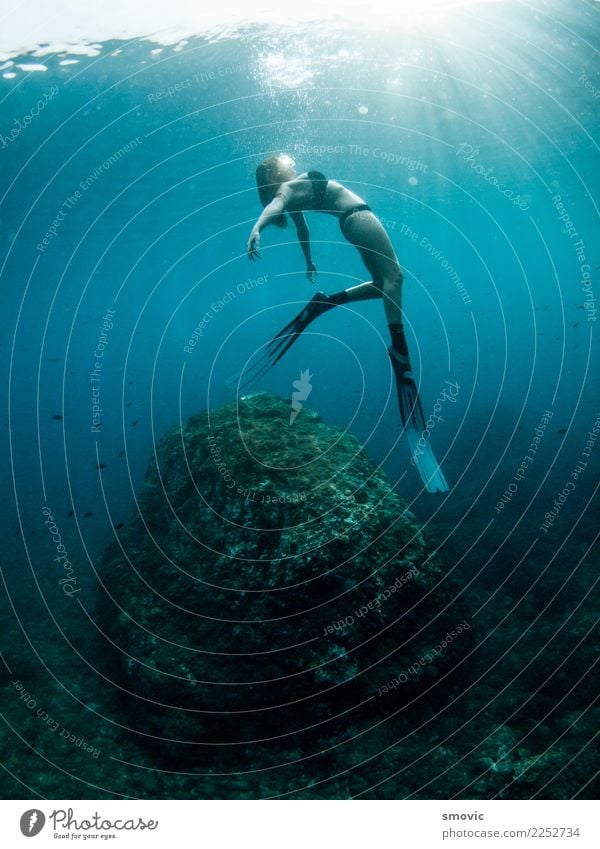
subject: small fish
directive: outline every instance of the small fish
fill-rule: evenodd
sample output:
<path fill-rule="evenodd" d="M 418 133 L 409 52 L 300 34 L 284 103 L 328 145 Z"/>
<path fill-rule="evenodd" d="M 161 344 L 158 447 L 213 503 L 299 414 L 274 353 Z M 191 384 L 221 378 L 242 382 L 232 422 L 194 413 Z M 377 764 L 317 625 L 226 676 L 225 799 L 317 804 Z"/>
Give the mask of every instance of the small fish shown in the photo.
<path fill-rule="evenodd" d="M 92 516 L 93 515 L 92 511 L 89 511 L 84 514 L 83 518 L 88 518 Z"/>
<path fill-rule="evenodd" d="M 120 522 L 115 525 L 116 530 L 117 529 L 122 529 L 124 526 L 125 528 L 125 523 L 121 522 Z"/>
<path fill-rule="evenodd" d="M 118 452 L 118 457 L 123 457 L 125 454 L 124 450 L 120 450 L 122 451 Z"/>
<path fill-rule="evenodd" d="M 567 429 L 565 428 L 560 428 L 557 430 L 557 434 L 565 434 L 567 431 Z"/>
<path fill-rule="evenodd" d="M 578 321 L 573 324 L 573 328 L 575 328 L 581 323 Z"/>
<path fill-rule="evenodd" d="M 15 535 L 17 538 L 21 535 L 21 531 L 20 526 L 17 526 Z"/>
<path fill-rule="evenodd" d="M 103 463 L 98 463 L 100 464 L 96 464 L 96 469 L 102 469 L 106 468 L 107 464 Z"/>
<path fill-rule="evenodd" d="M 131 406 L 132 403 L 133 402 L 129 401 L 126 406 L 129 407 Z"/>
<path fill-rule="evenodd" d="M 139 420 L 134 420 L 132 424 L 132 427 L 135 427 L 138 423 Z"/>
<path fill-rule="evenodd" d="M 63 416 L 59 414 L 57 414 L 52 417 L 52 419 L 57 421 L 61 421 L 63 420 Z"/>
<path fill-rule="evenodd" d="M 68 518 L 72 518 L 74 514 L 74 510 L 73 512 L 72 510 L 68 512 L 67 517 Z"/>

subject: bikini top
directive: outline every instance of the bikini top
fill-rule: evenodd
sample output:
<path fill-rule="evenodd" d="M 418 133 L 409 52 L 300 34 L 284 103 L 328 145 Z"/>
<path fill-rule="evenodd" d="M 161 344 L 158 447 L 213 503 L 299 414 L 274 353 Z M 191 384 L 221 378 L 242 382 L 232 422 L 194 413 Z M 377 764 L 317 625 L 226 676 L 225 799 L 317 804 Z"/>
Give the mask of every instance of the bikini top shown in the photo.
<path fill-rule="evenodd" d="M 315 170 L 307 172 L 307 178 L 311 181 L 313 192 L 315 210 L 322 210 L 327 188 L 328 180 L 321 172 Z"/>

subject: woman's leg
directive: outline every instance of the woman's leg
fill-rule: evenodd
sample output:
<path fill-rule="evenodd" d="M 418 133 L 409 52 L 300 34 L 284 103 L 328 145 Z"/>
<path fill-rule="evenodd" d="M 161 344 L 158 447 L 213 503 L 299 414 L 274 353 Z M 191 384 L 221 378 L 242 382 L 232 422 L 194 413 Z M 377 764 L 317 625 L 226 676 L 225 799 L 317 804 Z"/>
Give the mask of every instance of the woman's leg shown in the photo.
<path fill-rule="evenodd" d="M 392 338 L 392 347 L 399 352 L 404 349 L 405 343 L 402 328 L 401 297 L 402 273 L 386 231 L 371 211 L 358 211 L 348 218 L 344 230 L 344 235 L 359 251 L 367 269 L 372 275 L 372 280 L 330 295 L 318 291 L 310 301 L 268 344 L 264 356 L 266 368 L 278 361 L 294 343 L 303 331 L 319 316 L 337 306 L 364 300 L 383 298 Z"/>
<path fill-rule="evenodd" d="M 372 277 L 372 283 L 382 294 L 387 319 L 389 325 L 402 324 L 401 303 L 401 291 L 403 276 L 391 242 L 382 224 L 371 211 L 358 211 L 345 221 L 344 232 L 346 239 L 358 249 L 364 264 Z"/>
<path fill-rule="evenodd" d="M 347 239 L 357 247 L 367 268 L 372 275 L 374 282 L 382 281 L 381 286 L 392 344 L 389 352 L 397 386 L 400 413 L 411 451 L 413 461 L 426 487 L 429 492 L 448 491 L 448 485 L 436 459 L 428 440 L 423 438 L 426 431 L 426 425 L 421 403 L 409 360 L 409 353 L 402 323 L 401 295 L 403 276 L 392 245 L 383 226 L 371 212 L 356 212 L 347 219 L 344 233 Z"/>
<path fill-rule="evenodd" d="M 377 286 L 372 281 L 368 281 L 344 290 L 347 297 L 346 301 L 347 303 L 380 298 L 382 297 L 382 288 Z"/>
<path fill-rule="evenodd" d="M 398 344 L 398 328 L 402 328 L 401 291 L 403 276 L 391 243 L 383 226 L 371 211 L 358 211 L 348 218 L 344 230 L 344 234 L 350 243 L 357 247 L 367 270 L 373 275 L 371 280 L 330 295 L 319 291 L 307 306 L 283 331 L 298 335 L 316 318 L 333 307 L 359 301 L 383 298 L 386 315 L 392 336 L 392 345 L 396 348 Z"/>
<path fill-rule="evenodd" d="M 371 211 L 359 211 L 346 220 L 344 234 L 348 241 L 357 248 L 367 269 L 372 275 L 374 286 L 381 290 L 392 343 L 394 371 L 398 380 L 404 372 L 412 378 L 402 320 L 401 302 L 403 275 L 392 245 L 383 225 Z"/>

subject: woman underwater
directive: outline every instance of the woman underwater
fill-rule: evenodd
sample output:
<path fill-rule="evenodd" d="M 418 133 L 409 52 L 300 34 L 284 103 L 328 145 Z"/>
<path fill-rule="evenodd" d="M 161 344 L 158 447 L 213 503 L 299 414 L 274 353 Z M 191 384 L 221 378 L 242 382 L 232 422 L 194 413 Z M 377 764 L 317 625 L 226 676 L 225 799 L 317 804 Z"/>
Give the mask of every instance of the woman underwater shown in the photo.
<path fill-rule="evenodd" d="M 256 169 L 257 186 L 263 209 L 251 232 L 247 246 L 248 258 L 254 260 L 259 257 L 260 235 L 266 226 L 287 227 L 286 212 L 292 218 L 306 262 L 308 279 L 314 283 L 317 270 L 311 258 L 309 234 L 303 211 L 323 212 L 337 217 L 343 237 L 358 249 L 371 280 L 332 295 L 318 292 L 298 315 L 269 343 L 261 369 L 252 379 L 279 360 L 313 320 L 335 306 L 368 299 L 383 298 L 391 339 L 389 352 L 397 386 L 400 412 L 413 458 L 428 492 L 447 491 L 448 485 L 432 451 L 429 441 L 420 438 L 426 435 L 425 419 L 411 369 L 402 321 L 401 298 L 403 275 L 391 242 L 381 222 L 360 197 L 336 181 L 328 179 L 317 170 L 298 175 L 294 171 L 295 161 L 285 153 L 266 158 Z"/>

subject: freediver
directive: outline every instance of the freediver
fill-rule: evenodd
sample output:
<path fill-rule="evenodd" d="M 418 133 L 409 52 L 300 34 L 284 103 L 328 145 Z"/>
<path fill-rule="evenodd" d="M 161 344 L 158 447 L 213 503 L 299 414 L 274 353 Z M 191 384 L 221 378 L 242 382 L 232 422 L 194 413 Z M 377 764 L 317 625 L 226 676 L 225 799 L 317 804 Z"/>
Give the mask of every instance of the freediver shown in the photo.
<path fill-rule="evenodd" d="M 268 226 L 287 228 L 287 212 L 294 223 L 307 268 L 306 273 L 310 282 L 315 283 L 317 271 L 311 257 L 309 232 L 303 213 L 307 211 L 323 212 L 337 217 L 342 234 L 359 252 L 371 280 L 331 295 L 319 291 L 298 315 L 269 342 L 260 371 L 252 379 L 279 360 L 314 319 L 336 306 L 382 297 L 391 338 L 389 353 L 396 381 L 400 413 L 415 463 L 428 492 L 448 491 L 448 485 L 427 439 L 421 439 L 426 433 L 425 419 L 411 368 L 402 319 L 401 300 L 403 275 L 391 242 L 383 225 L 363 199 L 335 180 L 328 179 L 317 170 L 297 175 L 294 169 L 297 163 L 288 155 L 281 153 L 267 158 L 256 169 L 257 188 L 263 209 L 251 232 L 247 245 L 248 258 L 253 261 L 259 257 L 260 233 Z"/>

